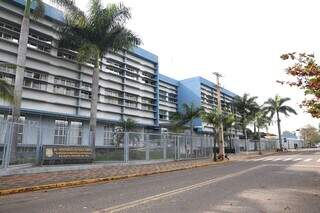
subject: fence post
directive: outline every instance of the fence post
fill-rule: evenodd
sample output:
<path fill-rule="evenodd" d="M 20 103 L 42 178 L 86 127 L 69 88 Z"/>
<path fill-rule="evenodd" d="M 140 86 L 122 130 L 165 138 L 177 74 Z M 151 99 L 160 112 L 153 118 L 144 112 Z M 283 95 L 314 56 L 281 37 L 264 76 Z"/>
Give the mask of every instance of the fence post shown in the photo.
<path fill-rule="evenodd" d="M 126 131 L 124 134 L 124 162 L 127 163 L 128 163 L 129 159 L 129 149 L 128 138 L 128 134 Z"/>
<path fill-rule="evenodd" d="M 6 150 L 3 163 L 3 168 L 5 168 L 5 169 L 9 167 L 11 155 L 11 150 L 13 135 L 13 125 L 16 125 L 13 123 L 12 122 L 10 126 L 10 122 L 9 125 L 8 124 L 7 129 L 9 129 L 8 134 L 8 138 L 6 143 L 6 147 L 5 151 Z"/>
<path fill-rule="evenodd" d="M 144 140 L 146 152 L 145 155 L 145 160 L 148 161 L 150 160 L 150 143 L 149 136 L 148 132 L 146 135 L 146 133 L 142 133 L 144 136 Z"/>
<path fill-rule="evenodd" d="M 163 147 L 163 159 L 166 160 L 167 158 L 167 138 L 169 138 L 165 135 L 164 134 Z"/>
<path fill-rule="evenodd" d="M 177 143 L 178 153 L 177 151 L 178 155 L 178 160 L 180 160 L 180 149 L 181 151 L 180 146 L 180 136 L 177 136 Z"/>
<path fill-rule="evenodd" d="M 36 152 L 36 165 L 40 165 L 41 159 L 40 160 L 41 156 L 41 145 L 42 133 L 41 128 L 43 127 L 39 126 L 38 131 L 37 139 Z"/>

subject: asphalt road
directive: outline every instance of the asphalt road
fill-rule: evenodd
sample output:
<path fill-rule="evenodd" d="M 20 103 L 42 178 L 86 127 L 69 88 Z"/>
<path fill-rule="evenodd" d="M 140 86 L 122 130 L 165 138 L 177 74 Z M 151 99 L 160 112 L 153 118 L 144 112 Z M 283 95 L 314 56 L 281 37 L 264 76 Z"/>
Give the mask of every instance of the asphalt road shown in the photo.
<path fill-rule="evenodd" d="M 249 160 L 245 161 L 228 163 L 223 165 L 207 167 L 143 177 L 135 178 L 103 184 L 95 184 L 82 187 L 12 195 L 0 198 L 0 212 L 11 213 L 28 212 L 32 213 L 41 212 L 148 212 L 181 212 L 185 213 L 192 212 L 261 212 L 308 212 L 320 213 L 320 151 L 299 152 Z"/>

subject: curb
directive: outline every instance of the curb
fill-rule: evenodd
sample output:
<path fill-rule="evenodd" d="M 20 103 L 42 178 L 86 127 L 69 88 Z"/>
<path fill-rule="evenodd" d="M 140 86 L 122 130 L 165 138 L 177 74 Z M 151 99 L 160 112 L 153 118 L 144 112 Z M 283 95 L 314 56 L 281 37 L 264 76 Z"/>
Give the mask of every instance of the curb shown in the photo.
<path fill-rule="evenodd" d="M 28 192 L 40 191 L 42 190 L 59 189 L 68 188 L 80 186 L 97 183 L 104 183 L 116 180 L 120 180 L 125 179 L 136 177 L 147 176 L 151 175 L 171 172 L 196 168 L 204 167 L 212 165 L 217 165 L 224 164 L 232 162 L 233 161 L 222 161 L 220 162 L 212 162 L 195 165 L 185 167 L 181 168 L 169 169 L 150 172 L 130 174 L 128 175 L 115 176 L 100 178 L 95 178 L 89 179 L 79 180 L 64 182 L 55 183 L 51 184 L 37 185 L 28 187 L 24 187 L 8 189 L 0 190 L 0 196 L 3 196 L 13 194 Z"/>

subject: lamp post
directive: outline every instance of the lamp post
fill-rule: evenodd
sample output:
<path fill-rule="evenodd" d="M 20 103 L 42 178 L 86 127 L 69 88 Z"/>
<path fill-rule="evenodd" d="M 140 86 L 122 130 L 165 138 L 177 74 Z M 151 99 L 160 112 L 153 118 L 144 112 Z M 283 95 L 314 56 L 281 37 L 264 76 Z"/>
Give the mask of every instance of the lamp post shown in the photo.
<path fill-rule="evenodd" d="M 220 77 L 222 77 L 222 75 L 221 74 L 217 72 L 213 72 L 213 73 L 216 77 L 217 93 L 217 104 L 218 112 L 221 113 L 222 113 L 221 98 L 221 90 L 220 81 Z M 221 123 L 219 130 L 219 140 L 220 138 L 219 145 L 219 153 L 222 160 L 224 160 L 225 153 L 224 148 L 224 143 L 223 128 L 223 124 Z"/>

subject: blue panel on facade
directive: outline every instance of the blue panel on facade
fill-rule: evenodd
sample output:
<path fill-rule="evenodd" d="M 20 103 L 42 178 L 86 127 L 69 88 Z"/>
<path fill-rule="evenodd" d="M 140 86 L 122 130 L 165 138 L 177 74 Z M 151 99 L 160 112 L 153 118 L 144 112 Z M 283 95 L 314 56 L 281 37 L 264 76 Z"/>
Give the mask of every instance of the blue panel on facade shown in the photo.
<path fill-rule="evenodd" d="M 204 78 L 200 77 L 199 77 L 201 81 L 201 83 L 213 88 L 216 88 L 217 86 L 217 85 L 210 81 Z M 224 88 L 221 88 L 221 92 L 231 97 L 233 97 L 237 96 L 236 94 Z"/>
<path fill-rule="evenodd" d="M 142 58 L 150 61 L 156 63 L 158 63 L 158 56 L 154 54 L 139 47 L 135 47 L 131 49 L 131 52 Z"/>
<path fill-rule="evenodd" d="M 178 87 L 179 85 L 179 81 L 178 81 L 174 79 L 169 77 L 162 74 L 159 74 L 159 80 L 164 82 Z"/>
<path fill-rule="evenodd" d="M 191 104 L 193 103 L 195 107 L 201 107 L 201 89 L 200 80 L 199 76 L 194 78 L 186 79 L 187 80 L 182 80 L 179 82 L 178 93 L 178 111 L 182 111 L 183 104 Z M 199 119 L 195 119 L 193 123 L 194 126 L 201 126 L 201 120 Z"/>
<path fill-rule="evenodd" d="M 44 15 L 49 18 L 55 21 L 62 22 L 64 22 L 64 16 L 62 11 L 54 7 L 47 4 L 45 4 L 45 10 Z M 21 7 L 23 7 L 25 4 L 25 0 L 13 0 L 13 3 L 12 1 L 8 1 L 15 4 Z M 32 9 L 34 9 L 36 5 L 36 3 L 34 0 L 33 3 L 31 6 Z"/>

